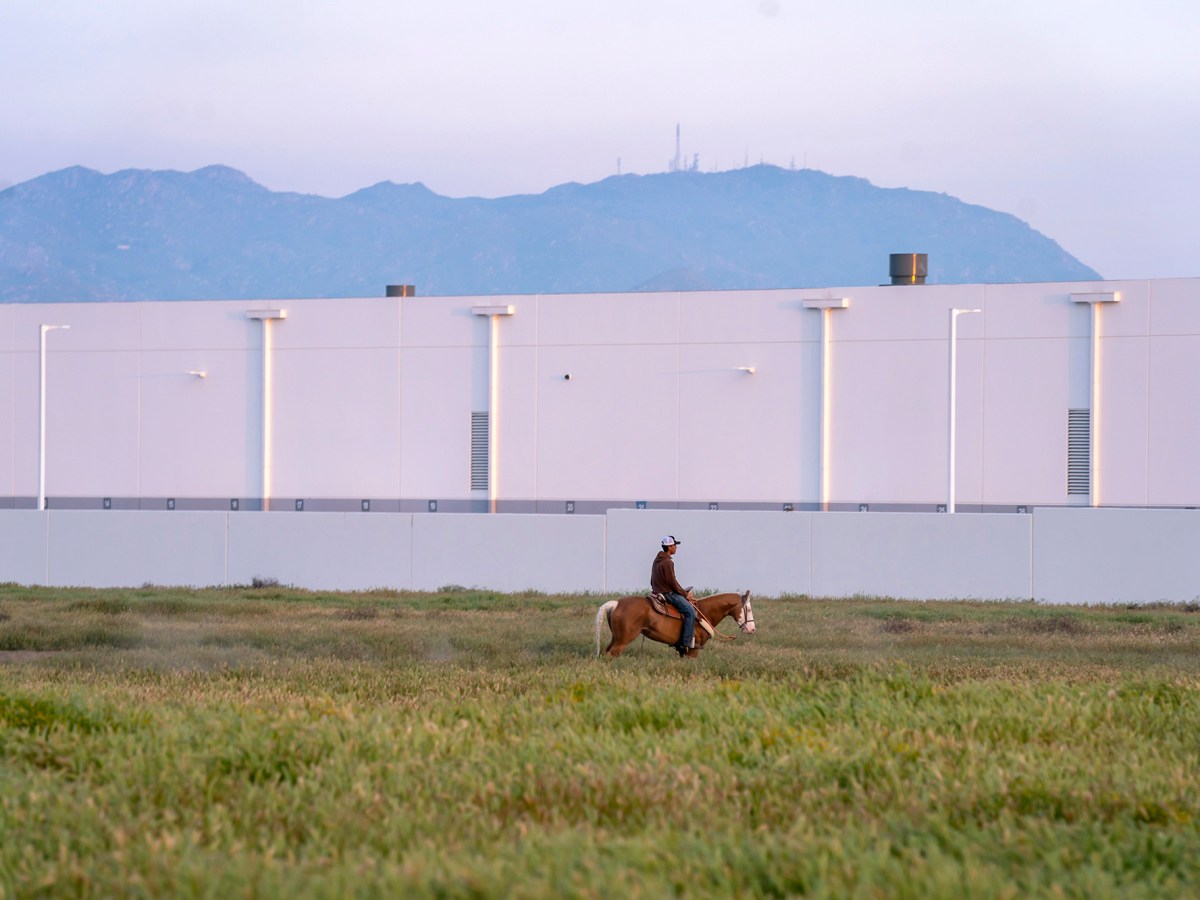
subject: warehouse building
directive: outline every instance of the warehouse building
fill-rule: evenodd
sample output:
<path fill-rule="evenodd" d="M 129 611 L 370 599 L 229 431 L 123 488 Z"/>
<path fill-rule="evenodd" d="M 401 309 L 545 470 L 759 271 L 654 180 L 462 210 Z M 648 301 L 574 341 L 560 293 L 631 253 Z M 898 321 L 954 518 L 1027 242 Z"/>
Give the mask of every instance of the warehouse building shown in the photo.
<path fill-rule="evenodd" d="M 0 305 L 0 480 L 0 582 L 98 586 L 247 584 L 259 578 L 316 589 L 436 589 L 447 584 L 562 592 L 639 590 L 660 534 L 687 535 L 686 576 L 696 585 L 777 594 L 1107 602 L 1200 602 L 1200 472 L 1193 449 L 1200 444 L 1200 279 L 1021 285 L 896 285 L 824 289 L 552 296 L 422 297 L 405 288 L 374 299 L 22 304 Z"/>
<path fill-rule="evenodd" d="M 1014 511 L 1040 506 L 1200 506 L 1200 403 L 1200 279 L 1065 284 L 853 287 L 832 289 L 493 297 L 391 297 L 321 300 L 12 304 L 0 305 L 0 466 L 0 508 L 147 509 L 594 512 L 623 507 L 805 510 Z"/>

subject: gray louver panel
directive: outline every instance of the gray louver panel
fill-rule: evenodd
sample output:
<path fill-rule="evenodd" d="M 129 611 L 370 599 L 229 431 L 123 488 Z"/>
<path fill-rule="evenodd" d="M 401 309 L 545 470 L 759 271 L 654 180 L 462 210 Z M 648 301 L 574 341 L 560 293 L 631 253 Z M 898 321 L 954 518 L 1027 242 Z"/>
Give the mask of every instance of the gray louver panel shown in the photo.
<path fill-rule="evenodd" d="M 488 487 L 489 441 L 489 414 L 485 412 L 471 412 L 471 453 L 470 490 L 486 491 Z"/>
<path fill-rule="evenodd" d="M 1090 409 L 1068 409 L 1067 472 L 1067 495 L 1088 495 L 1090 491 L 1090 461 L 1091 451 L 1090 440 L 1091 434 Z"/>

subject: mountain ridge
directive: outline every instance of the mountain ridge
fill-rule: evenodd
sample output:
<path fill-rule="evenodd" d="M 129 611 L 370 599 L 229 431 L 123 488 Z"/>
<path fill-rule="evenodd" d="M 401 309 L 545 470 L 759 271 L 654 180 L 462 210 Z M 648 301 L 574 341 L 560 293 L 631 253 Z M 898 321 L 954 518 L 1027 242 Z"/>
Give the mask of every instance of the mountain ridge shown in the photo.
<path fill-rule="evenodd" d="M 567 182 L 541 192 L 494 198 L 440 196 L 421 183 L 380 182 L 337 198 L 270 190 L 235 168 L 215 164 L 192 171 L 126 169 L 107 175 L 76 165 L 0 190 L 0 300 L 11 302 L 299 297 L 377 296 L 388 283 L 415 283 L 420 294 L 466 295 L 841 286 L 886 282 L 889 252 L 928 252 L 931 283 L 1065 281 L 1098 280 L 1099 274 L 1014 216 L 934 192 L 877 187 L 863 178 L 761 165 L 715 173 L 684 172 L 612 176 L 590 184 Z"/>

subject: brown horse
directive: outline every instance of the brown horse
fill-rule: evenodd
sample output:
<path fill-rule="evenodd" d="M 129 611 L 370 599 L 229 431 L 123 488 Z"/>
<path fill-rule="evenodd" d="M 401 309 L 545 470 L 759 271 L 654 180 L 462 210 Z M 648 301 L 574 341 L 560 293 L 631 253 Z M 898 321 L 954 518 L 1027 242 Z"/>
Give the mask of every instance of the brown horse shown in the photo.
<path fill-rule="evenodd" d="M 673 645 L 679 641 L 682 630 L 682 618 L 665 616 L 655 612 L 646 596 L 627 596 L 617 600 L 608 601 L 599 608 L 595 622 L 597 656 L 602 652 L 600 648 L 602 624 L 606 621 L 612 634 L 612 640 L 603 652 L 613 657 L 618 657 L 639 634 L 658 642 Z M 733 618 L 742 633 L 753 634 L 756 630 L 748 591 L 743 593 L 720 593 L 697 600 L 696 605 L 704 619 L 714 628 L 727 617 Z M 694 658 L 710 637 L 708 633 L 698 622 L 695 631 L 695 646 L 686 655 Z"/>

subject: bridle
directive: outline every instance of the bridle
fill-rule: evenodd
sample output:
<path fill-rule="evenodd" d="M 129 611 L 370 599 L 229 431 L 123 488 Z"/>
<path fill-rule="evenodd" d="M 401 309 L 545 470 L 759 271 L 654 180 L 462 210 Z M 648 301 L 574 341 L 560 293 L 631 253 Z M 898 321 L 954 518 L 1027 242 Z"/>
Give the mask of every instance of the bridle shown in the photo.
<path fill-rule="evenodd" d="M 746 633 L 747 629 L 754 624 L 753 612 L 749 602 L 749 596 L 748 592 L 741 595 L 741 615 L 734 620 L 738 625 L 740 633 Z M 727 635 L 719 631 L 714 623 L 713 627 L 714 636 L 729 641 L 735 640 L 741 635 Z"/>

